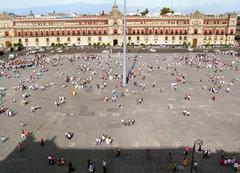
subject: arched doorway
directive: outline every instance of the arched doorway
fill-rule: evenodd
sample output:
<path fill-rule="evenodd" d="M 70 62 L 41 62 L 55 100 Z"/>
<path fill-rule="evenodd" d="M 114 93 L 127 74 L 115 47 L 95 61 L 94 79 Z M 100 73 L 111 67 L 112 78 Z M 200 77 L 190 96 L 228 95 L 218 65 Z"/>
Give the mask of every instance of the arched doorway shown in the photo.
<path fill-rule="evenodd" d="M 113 46 L 117 46 L 118 45 L 118 41 L 119 40 L 115 39 L 113 41 Z"/>

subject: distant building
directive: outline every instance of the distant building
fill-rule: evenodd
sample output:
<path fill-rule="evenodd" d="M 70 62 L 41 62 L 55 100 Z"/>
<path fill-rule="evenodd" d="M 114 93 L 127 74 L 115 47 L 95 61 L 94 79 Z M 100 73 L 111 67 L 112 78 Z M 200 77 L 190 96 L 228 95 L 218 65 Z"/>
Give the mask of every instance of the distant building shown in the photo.
<path fill-rule="evenodd" d="M 240 15 L 238 15 L 237 20 L 236 33 L 236 39 L 240 44 Z"/>
<path fill-rule="evenodd" d="M 25 46 L 49 46 L 53 43 L 59 43 L 67 45 L 86 45 L 95 43 L 108 44 L 115 46 L 123 44 L 123 14 L 119 10 L 116 4 L 113 7 L 111 12 L 107 14 L 103 13 L 98 15 L 68 15 L 55 13 L 45 16 L 34 16 L 32 12 L 30 16 L 10 16 L 5 13 L 0 15 L 0 44 L 5 47 L 20 42 Z M 205 45 L 209 44 L 214 45 L 234 44 L 236 31 L 237 19 L 237 15 L 233 14 L 225 15 L 205 15 L 197 11 L 189 15 L 169 15 L 161 16 L 151 15 L 143 16 L 136 14 L 127 15 L 127 42 L 130 44 L 141 45 L 139 44 L 150 45 L 182 45 L 184 42 L 189 43 L 194 46 Z"/>

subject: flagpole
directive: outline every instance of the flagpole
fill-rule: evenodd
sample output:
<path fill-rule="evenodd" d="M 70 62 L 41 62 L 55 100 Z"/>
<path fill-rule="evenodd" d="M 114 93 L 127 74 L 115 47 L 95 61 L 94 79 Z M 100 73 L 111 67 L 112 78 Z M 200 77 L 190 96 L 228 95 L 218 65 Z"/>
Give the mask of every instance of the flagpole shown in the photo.
<path fill-rule="evenodd" d="M 126 50 L 126 46 L 127 48 L 126 43 L 126 0 L 124 0 L 124 38 L 123 53 L 123 85 L 126 86 L 127 82 L 127 63 Z"/>

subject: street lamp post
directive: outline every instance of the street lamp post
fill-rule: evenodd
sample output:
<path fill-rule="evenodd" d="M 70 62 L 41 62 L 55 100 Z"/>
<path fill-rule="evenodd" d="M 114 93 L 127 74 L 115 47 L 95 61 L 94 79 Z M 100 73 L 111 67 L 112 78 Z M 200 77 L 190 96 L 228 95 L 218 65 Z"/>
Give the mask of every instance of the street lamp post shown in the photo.
<path fill-rule="evenodd" d="M 197 139 L 194 143 L 192 151 L 191 167 L 190 172 L 191 173 L 192 173 L 193 169 L 194 159 L 195 150 L 197 144 L 199 147 L 198 151 L 201 151 L 201 146 L 203 145 L 203 141 L 201 139 Z"/>
<path fill-rule="evenodd" d="M 123 85 L 125 86 L 127 83 L 127 63 L 126 50 L 127 52 L 126 47 L 127 47 L 126 44 L 126 0 L 124 0 L 124 38 L 123 53 Z"/>

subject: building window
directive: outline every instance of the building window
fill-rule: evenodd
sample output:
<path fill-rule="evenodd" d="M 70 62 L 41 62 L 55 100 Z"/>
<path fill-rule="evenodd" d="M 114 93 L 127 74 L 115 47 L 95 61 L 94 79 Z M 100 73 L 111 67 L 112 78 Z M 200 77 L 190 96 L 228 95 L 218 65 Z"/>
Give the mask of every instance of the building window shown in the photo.
<path fill-rule="evenodd" d="M 137 38 L 137 41 L 141 40 L 140 39 L 139 35 Z"/>
<path fill-rule="evenodd" d="M 165 40 L 168 40 L 168 36 L 165 36 Z"/>
<path fill-rule="evenodd" d="M 27 36 L 28 34 L 28 32 L 26 30 L 24 33 L 24 36 Z"/>
<path fill-rule="evenodd" d="M 209 30 L 209 34 L 212 35 L 212 30 Z"/>
<path fill-rule="evenodd" d="M 221 34 L 224 35 L 224 30 L 221 30 Z"/>
<path fill-rule="evenodd" d="M 196 29 L 194 29 L 194 34 L 198 34 L 198 30 Z"/>
<path fill-rule="evenodd" d="M 138 36 L 140 33 L 140 31 L 138 29 L 137 32 Z"/>
<path fill-rule="evenodd" d="M 172 35 L 174 33 L 172 29 L 171 32 Z"/>
<path fill-rule="evenodd" d="M 30 36 L 33 36 L 33 32 L 31 30 L 30 32 Z"/>
<path fill-rule="evenodd" d="M 17 41 L 21 43 L 23 41 L 21 39 L 17 39 L 19 40 Z"/>
<path fill-rule="evenodd" d="M 133 33 L 134 36 L 135 34 L 135 30 L 134 29 L 132 33 Z"/>
<path fill-rule="evenodd" d="M 214 40 L 217 40 L 217 36 L 216 37 L 215 35 Z"/>
<path fill-rule="evenodd" d="M 88 35 L 92 34 L 91 33 L 90 29 L 89 31 L 88 29 Z"/>
<path fill-rule="evenodd" d="M 88 41 L 90 42 L 91 41 L 91 37 L 88 37 Z"/>
<path fill-rule="evenodd" d="M 86 33 L 85 29 L 84 31 L 83 29 L 83 35 L 87 34 Z"/>
<path fill-rule="evenodd" d="M 35 36 L 38 36 L 38 31 L 35 31 Z"/>
<path fill-rule="evenodd" d="M 128 40 L 131 41 L 131 37 L 128 37 Z"/>
<path fill-rule="evenodd" d="M 217 31 L 216 29 L 216 35 L 220 34 L 219 33 L 218 29 Z"/>
<path fill-rule="evenodd" d="M 7 31 L 5 31 L 5 36 L 9 36 L 9 32 Z"/>
<path fill-rule="evenodd" d="M 187 35 L 187 30 L 186 31 L 185 29 L 184 34 Z"/>
<path fill-rule="evenodd" d="M 158 34 L 158 30 L 155 30 L 155 34 L 157 35 Z"/>
<path fill-rule="evenodd" d="M 105 29 L 104 32 L 105 36 L 107 33 L 107 31 Z"/>
<path fill-rule="evenodd" d="M 60 34 L 60 32 L 58 31 L 56 33 L 58 37 Z"/>
<path fill-rule="evenodd" d="M 51 36 L 54 36 L 54 31 L 51 31 Z"/>
<path fill-rule="evenodd" d="M 46 42 L 49 42 L 49 38 L 46 38 Z"/>
<path fill-rule="evenodd" d="M 182 40 L 182 36 L 181 37 L 180 35 L 179 40 Z"/>
<path fill-rule="evenodd" d="M 144 35 L 144 30 L 143 31 L 142 29 L 141 34 Z"/>
<path fill-rule="evenodd" d="M 232 28 L 230 31 L 231 36 L 233 33 L 234 35 L 234 30 Z"/>
<path fill-rule="evenodd" d="M 184 36 L 184 40 L 187 40 L 187 38 L 188 37 Z"/>
<path fill-rule="evenodd" d="M 45 34 L 47 37 L 49 34 L 49 32 L 47 30 Z"/>
<path fill-rule="evenodd" d="M 102 31 L 100 30 L 98 32 L 100 36 L 102 33 Z"/>
<path fill-rule="evenodd" d="M 43 30 L 42 32 L 41 30 L 40 35 L 43 36 L 44 34 Z"/>
<path fill-rule="evenodd" d="M 102 37 L 98 37 L 98 41 L 101 42 L 102 41 Z"/>
<path fill-rule="evenodd" d="M 205 35 L 204 40 L 207 40 L 207 37 Z"/>
<path fill-rule="evenodd" d="M 37 38 L 34 40 L 37 42 L 39 42 L 39 39 Z"/>
<path fill-rule="evenodd" d="M 175 40 L 175 36 L 172 36 L 172 40 Z"/>
<path fill-rule="evenodd" d="M 25 42 L 28 43 L 28 39 L 25 39 Z"/>
<path fill-rule="evenodd" d="M 163 34 L 163 30 L 160 30 L 160 34 L 162 35 Z"/>
<path fill-rule="evenodd" d="M 21 32 L 17 32 L 19 33 L 16 35 L 21 36 Z"/>
<path fill-rule="evenodd" d="M 70 42 L 71 40 L 70 36 L 69 38 L 68 36 L 67 41 Z"/>
<path fill-rule="evenodd" d="M 72 34 L 73 35 L 75 35 L 75 31 L 73 29 Z"/>
<path fill-rule="evenodd" d="M 168 30 L 165 30 L 165 34 L 168 34 Z"/>
<path fill-rule="evenodd" d="M 61 31 L 61 35 L 65 35 L 65 31 Z"/>
<path fill-rule="evenodd" d="M 70 36 L 71 35 L 70 31 L 67 31 L 67 35 Z"/>
<path fill-rule="evenodd" d="M 180 35 L 182 35 L 182 30 L 180 30 Z"/>
<path fill-rule="evenodd" d="M 77 38 L 78 42 L 81 41 L 80 37 Z"/>
<path fill-rule="evenodd" d="M 58 36 L 57 41 L 58 42 L 60 42 L 60 38 Z"/>

